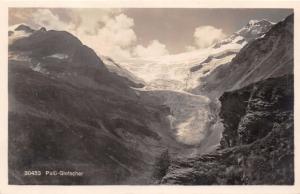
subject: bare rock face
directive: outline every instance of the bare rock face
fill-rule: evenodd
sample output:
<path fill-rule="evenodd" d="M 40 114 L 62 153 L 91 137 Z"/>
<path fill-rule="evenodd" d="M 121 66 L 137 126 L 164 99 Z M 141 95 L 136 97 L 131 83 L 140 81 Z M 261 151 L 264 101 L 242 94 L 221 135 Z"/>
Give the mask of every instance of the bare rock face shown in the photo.
<path fill-rule="evenodd" d="M 286 120 L 287 120 L 293 109 L 293 93 L 292 89 L 293 83 L 292 76 L 286 76 L 279 78 L 266 80 L 259 84 L 251 85 L 236 92 L 228 92 L 224 93 L 220 100 L 222 104 L 222 108 L 219 116 L 224 119 L 225 131 L 223 132 L 222 147 L 232 147 L 238 145 L 251 143 L 257 139 L 263 137 L 269 133 L 273 126 Z"/>
<path fill-rule="evenodd" d="M 252 84 L 242 89 L 224 93 L 220 99 L 222 105 L 220 115 L 223 121 L 225 127 L 221 144 L 218 150 L 212 153 L 200 156 L 175 158 L 171 161 L 166 174 L 161 181 L 162 184 L 196 184 L 200 185 L 223 184 L 240 184 L 238 185 L 250 184 L 254 185 L 267 184 L 290 185 L 294 183 L 294 148 L 293 101 L 293 75 L 288 75 L 276 78 L 272 78 Z"/>

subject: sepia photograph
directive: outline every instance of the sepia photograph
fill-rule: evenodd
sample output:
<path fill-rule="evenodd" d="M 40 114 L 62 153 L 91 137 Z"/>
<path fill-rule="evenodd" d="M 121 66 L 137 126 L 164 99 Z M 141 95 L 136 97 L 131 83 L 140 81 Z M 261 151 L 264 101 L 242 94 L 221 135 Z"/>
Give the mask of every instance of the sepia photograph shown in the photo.
<path fill-rule="evenodd" d="M 295 185 L 294 121 L 294 8 L 143 8 L 114 8 L 82 8 L 60 7 L 8 7 L 7 71 L 8 85 L 8 158 L 8 185 L 150 185 L 191 185 L 195 186 L 240 185 L 291 186 Z"/>

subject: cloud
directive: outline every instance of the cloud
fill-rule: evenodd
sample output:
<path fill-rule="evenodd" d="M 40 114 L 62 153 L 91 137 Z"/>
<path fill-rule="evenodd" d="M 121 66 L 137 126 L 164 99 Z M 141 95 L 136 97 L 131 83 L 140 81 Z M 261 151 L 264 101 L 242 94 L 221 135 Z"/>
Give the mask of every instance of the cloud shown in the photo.
<path fill-rule="evenodd" d="M 64 30 L 69 32 L 78 37 L 82 42 L 95 50 L 99 54 L 119 58 L 130 57 L 132 48 L 134 45 L 137 39 L 136 35 L 132 28 L 134 25 L 133 19 L 122 13 L 120 9 L 100 9 L 96 10 L 90 9 L 74 9 L 70 10 L 48 9 L 35 9 L 30 16 L 29 23 L 39 27 L 43 26 L 48 29 L 59 30 Z M 67 16 L 72 18 L 65 22 L 60 16 L 62 13 L 64 18 Z"/>
<path fill-rule="evenodd" d="M 121 9 L 96 9 L 98 10 L 92 9 L 69 9 L 62 13 L 68 12 L 70 16 L 71 14 L 72 16 L 72 22 L 74 22 L 76 27 L 76 31 L 80 31 L 81 33 L 85 33 L 89 35 L 95 35 L 97 34 L 99 29 L 103 27 L 108 20 L 121 13 Z"/>
<path fill-rule="evenodd" d="M 39 9 L 34 12 L 33 12 L 31 16 L 30 16 L 33 23 L 38 26 L 41 27 L 45 27 L 48 29 L 59 30 L 63 29 L 66 30 L 70 30 L 71 26 L 69 26 L 73 24 L 69 24 L 61 21 L 58 16 L 53 14 L 50 10 L 46 9 Z"/>
<path fill-rule="evenodd" d="M 137 39 L 136 35 L 132 28 L 134 25 L 133 19 L 122 13 L 117 15 L 103 17 L 102 19 L 96 20 L 93 23 L 89 21 L 85 22 L 85 18 L 81 18 L 83 26 L 78 27 L 75 33 L 75 35 L 79 37 L 84 43 L 91 47 L 95 50 L 100 54 L 118 58 L 130 57 L 131 54 L 130 51 Z M 97 26 L 97 28 L 93 28 L 93 26 Z"/>
<path fill-rule="evenodd" d="M 215 27 L 211 26 L 200 26 L 195 29 L 194 33 L 193 37 L 194 35 L 195 46 L 200 49 L 209 47 L 210 46 L 220 40 L 226 37 L 226 36 L 222 29 L 219 29 Z M 187 50 L 190 50 L 194 48 L 191 46 L 186 46 Z"/>
<path fill-rule="evenodd" d="M 168 53 L 166 46 L 157 40 L 153 40 L 147 47 L 137 44 L 137 36 L 134 30 L 134 20 L 122 12 L 122 9 L 74 9 L 52 8 L 48 9 L 41 8 L 37 9 L 10 9 L 10 25 L 23 22 L 35 28 L 46 27 L 46 29 L 61 30 L 68 31 L 80 39 L 83 43 L 92 48 L 99 54 L 109 56 L 113 58 L 145 57 L 152 56 L 159 56 Z"/>
<path fill-rule="evenodd" d="M 156 57 L 166 55 L 169 53 L 165 45 L 161 43 L 157 40 L 153 40 L 149 45 L 145 47 L 141 45 L 138 45 L 135 47 L 133 52 L 135 56 L 140 57 Z"/>
<path fill-rule="evenodd" d="M 134 22 L 132 18 L 130 18 L 124 14 L 121 14 L 116 16 L 112 19 L 107 20 L 104 27 L 100 29 L 98 35 L 104 40 L 119 46 L 121 47 L 125 47 L 129 46 L 136 41 L 137 38 L 135 33 L 132 29 Z"/>

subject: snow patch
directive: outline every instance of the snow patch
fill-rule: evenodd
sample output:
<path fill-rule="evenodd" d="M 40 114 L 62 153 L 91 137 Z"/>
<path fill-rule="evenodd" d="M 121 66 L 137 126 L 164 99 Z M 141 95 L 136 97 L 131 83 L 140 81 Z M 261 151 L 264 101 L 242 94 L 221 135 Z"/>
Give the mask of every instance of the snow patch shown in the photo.
<path fill-rule="evenodd" d="M 32 70 L 36 72 L 38 72 L 44 74 L 49 74 L 48 70 L 47 72 L 44 68 L 42 68 L 40 63 L 39 63 L 36 65 L 31 67 Z"/>
<path fill-rule="evenodd" d="M 259 22 L 259 20 L 250 20 L 249 23 L 251 25 L 253 25 Z"/>
<path fill-rule="evenodd" d="M 56 58 L 62 60 L 67 59 L 70 57 L 66 54 L 60 53 L 55 53 L 57 54 L 53 54 L 47 57 L 52 58 Z"/>

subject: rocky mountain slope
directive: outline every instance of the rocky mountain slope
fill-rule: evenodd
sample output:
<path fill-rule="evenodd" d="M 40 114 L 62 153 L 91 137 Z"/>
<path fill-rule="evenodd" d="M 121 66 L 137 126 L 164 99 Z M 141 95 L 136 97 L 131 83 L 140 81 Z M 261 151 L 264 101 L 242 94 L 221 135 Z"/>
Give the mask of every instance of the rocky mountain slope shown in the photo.
<path fill-rule="evenodd" d="M 193 93 L 203 94 L 217 98 L 225 91 L 238 89 L 258 81 L 272 77 L 276 77 L 293 72 L 293 14 L 284 20 L 275 25 L 262 37 L 255 40 L 248 44 L 241 50 L 237 56 L 233 58 L 231 62 L 218 67 L 206 76 L 200 79 L 200 85 L 190 91 Z"/>
<path fill-rule="evenodd" d="M 177 149 L 183 148 L 169 133 L 169 123 L 166 118 L 170 110 L 161 105 L 140 97 L 131 87 L 138 87 L 138 84 L 125 77 L 121 77 L 116 73 L 110 72 L 93 50 L 84 45 L 74 36 L 66 32 L 42 29 L 34 31 L 27 26 L 21 25 L 10 31 L 9 60 L 8 68 L 9 72 L 9 184 L 134 184 L 150 182 L 156 159 L 167 147 Z M 58 170 L 83 172 L 84 176 L 24 176 L 24 170 Z"/>
<path fill-rule="evenodd" d="M 225 128 L 219 149 L 208 154 L 189 157 L 185 156 L 171 159 L 166 169 L 166 174 L 161 180 L 162 184 L 212 185 L 235 184 L 252 185 L 269 184 L 290 185 L 294 183 L 294 148 L 293 101 L 293 75 L 286 75 L 281 77 L 264 80 L 235 91 L 225 92 L 220 99 L 222 105 L 220 115 L 223 120 Z"/>

